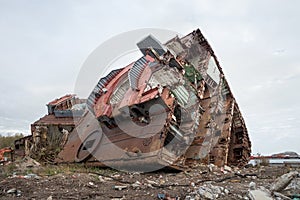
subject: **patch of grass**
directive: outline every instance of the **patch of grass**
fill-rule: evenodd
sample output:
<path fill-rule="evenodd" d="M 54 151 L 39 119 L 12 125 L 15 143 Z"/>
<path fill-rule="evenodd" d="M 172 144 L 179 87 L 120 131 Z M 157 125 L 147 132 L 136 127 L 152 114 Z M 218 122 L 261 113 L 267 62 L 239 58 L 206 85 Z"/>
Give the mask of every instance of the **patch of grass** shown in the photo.
<path fill-rule="evenodd" d="M 40 174 L 48 176 L 52 176 L 57 174 L 58 172 L 58 170 L 51 167 L 47 167 L 41 172 L 40 173 Z"/>
<path fill-rule="evenodd" d="M 13 175 L 13 173 L 17 171 L 18 168 L 17 167 L 15 164 L 11 163 L 12 164 L 0 166 L 0 175 L 4 177 L 7 177 Z"/>
<path fill-rule="evenodd" d="M 84 164 L 75 164 L 49 165 L 45 165 L 35 168 L 23 168 L 17 167 L 19 166 L 14 163 L 11 164 L 6 166 L 0 166 L 0 177 L 6 177 L 11 176 L 15 173 L 22 175 L 31 174 L 36 174 L 40 176 L 52 176 L 60 174 L 66 174 L 84 173 L 88 174 L 89 173 L 94 174 L 95 182 L 98 178 L 98 175 L 108 176 L 112 176 L 120 172 L 116 170 L 109 168 L 103 168 L 91 166 L 87 166 Z"/>
<path fill-rule="evenodd" d="M 84 173 L 88 173 L 88 170 L 84 165 L 80 164 L 71 164 L 69 165 L 47 165 L 43 167 L 44 168 L 39 171 L 40 176 L 41 175 L 51 176 L 56 175 L 61 173 L 68 174 L 77 173 L 81 172 Z"/>

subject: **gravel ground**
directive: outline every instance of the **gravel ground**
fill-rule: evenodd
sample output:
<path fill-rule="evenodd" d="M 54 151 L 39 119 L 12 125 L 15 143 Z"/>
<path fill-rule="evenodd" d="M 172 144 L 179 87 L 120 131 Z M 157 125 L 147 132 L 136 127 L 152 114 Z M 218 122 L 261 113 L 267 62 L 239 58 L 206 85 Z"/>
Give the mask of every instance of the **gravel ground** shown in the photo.
<path fill-rule="evenodd" d="M 109 169 L 94 169 L 78 168 L 70 170 L 70 168 L 53 166 L 42 167 L 38 167 L 34 170 L 30 170 L 31 174 L 17 167 L 12 169 L 10 173 L 3 171 L 0 175 L 0 199 L 6 200 L 15 199 L 34 199 L 38 200 L 75 199 L 158 199 L 158 193 L 166 199 L 204 199 L 199 197 L 199 188 L 215 187 L 220 189 L 216 197 L 219 199 L 244 199 L 249 189 L 249 183 L 254 182 L 259 189 L 260 185 L 268 190 L 275 179 L 291 170 L 285 167 L 267 167 L 238 169 L 238 168 L 226 170 L 212 166 L 201 165 L 183 172 L 168 172 L 162 171 L 144 174 L 140 173 L 131 173 L 114 171 Z M 296 178 L 296 186 L 289 188 L 294 193 L 300 193 L 298 189 L 299 178 Z M 8 166 L 0 166 L 3 168 Z"/>

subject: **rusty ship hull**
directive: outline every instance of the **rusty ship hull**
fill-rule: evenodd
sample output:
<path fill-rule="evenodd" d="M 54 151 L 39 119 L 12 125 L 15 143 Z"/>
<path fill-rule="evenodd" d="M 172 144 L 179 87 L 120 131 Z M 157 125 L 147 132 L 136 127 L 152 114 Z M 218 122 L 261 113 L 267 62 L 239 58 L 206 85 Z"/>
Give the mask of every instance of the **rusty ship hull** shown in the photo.
<path fill-rule="evenodd" d="M 91 93 L 87 100 L 87 108 L 84 114 L 76 122 L 76 126 L 68 136 L 68 140 L 55 160 L 59 163 L 77 163 L 82 162 L 92 165 L 113 167 L 117 169 L 135 171 L 152 171 L 166 167 L 181 169 L 200 162 L 213 163 L 219 166 L 229 165 L 240 166 L 247 164 L 251 151 L 251 144 L 246 126 L 243 118 L 220 65 L 210 45 L 199 29 L 181 38 L 177 36 L 162 45 L 150 35 L 137 44 L 143 54 L 141 58 L 125 67 L 120 69 L 114 70 L 100 80 Z"/>
<path fill-rule="evenodd" d="M 125 67 L 111 71 L 107 76 L 101 78 L 86 100 L 79 100 L 67 95 L 48 104 L 48 115 L 36 122 L 32 126 L 33 132 L 30 142 L 31 146 L 25 145 L 26 154 L 39 151 L 38 147 L 44 147 L 41 144 L 37 145 L 35 141 L 44 141 L 44 146 L 51 146 L 48 139 L 53 137 L 53 125 L 55 129 L 55 135 L 61 150 L 52 161 L 58 163 L 85 163 L 91 165 L 112 167 L 116 169 L 132 171 L 152 171 L 167 167 L 177 169 L 183 169 L 198 163 L 211 163 L 221 166 L 227 165 L 242 166 L 248 163 L 251 151 L 251 144 L 246 126 L 238 105 L 229 86 L 221 67 L 211 47 L 199 29 L 181 38 L 177 36 L 162 44 L 152 36 L 148 36 L 137 44 L 144 56 Z M 86 103 L 86 108 L 75 112 L 76 117 L 70 115 L 70 109 L 77 103 Z M 51 125 L 51 120 L 56 122 Z M 64 123 L 74 119 L 69 123 Z"/>
<path fill-rule="evenodd" d="M 87 112 L 77 127 L 74 141 L 83 141 L 75 146 L 77 153 L 69 157 L 68 161 L 72 161 L 75 156 L 77 162 L 100 162 L 106 165 L 121 169 L 140 171 L 158 169 L 171 165 L 175 168 L 180 168 L 184 167 L 183 158 L 184 152 L 188 149 L 199 126 L 200 114 L 200 104 L 197 92 L 177 69 L 157 62 L 151 56 L 144 56 L 138 61 L 121 70 L 116 74 L 111 79 L 105 87 L 108 91 L 96 100 L 98 101 L 91 105 L 93 109 Z M 144 68 L 136 84 L 137 88 L 132 88 L 129 82 L 130 76 L 130 72 L 137 63 L 144 64 Z M 59 155 L 65 160 L 69 153 L 70 149 L 66 146 L 66 153 L 63 152 Z M 182 91 L 185 95 L 178 99 L 174 96 Z M 163 79 L 158 82 L 153 80 L 158 78 Z M 156 82 L 151 85 L 150 80 Z M 88 130 L 86 124 L 90 124 Z M 161 84 L 158 88 L 157 83 Z"/>

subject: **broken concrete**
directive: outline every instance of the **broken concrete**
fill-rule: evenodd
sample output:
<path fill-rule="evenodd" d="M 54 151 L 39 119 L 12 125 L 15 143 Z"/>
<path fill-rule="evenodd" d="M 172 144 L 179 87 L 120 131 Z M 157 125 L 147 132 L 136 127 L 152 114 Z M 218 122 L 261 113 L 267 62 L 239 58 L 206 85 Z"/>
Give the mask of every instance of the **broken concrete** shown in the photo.
<path fill-rule="evenodd" d="M 208 199 L 212 199 L 210 200 L 216 199 L 223 195 L 225 195 L 225 190 L 224 188 L 219 186 L 215 186 L 211 184 L 207 184 L 209 185 L 204 185 L 200 187 L 199 186 L 198 192 L 201 198 Z"/>
<path fill-rule="evenodd" d="M 279 192 L 283 190 L 290 184 L 293 179 L 299 175 L 299 172 L 295 171 L 291 171 L 293 172 L 290 172 L 281 176 L 275 180 L 274 184 L 271 187 L 271 191 Z"/>
<path fill-rule="evenodd" d="M 273 200 L 273 199 L 270 194 L 264 191 L 260 190 L 250 190 L 248 195 L 250 199 L 251 200 Z"/>

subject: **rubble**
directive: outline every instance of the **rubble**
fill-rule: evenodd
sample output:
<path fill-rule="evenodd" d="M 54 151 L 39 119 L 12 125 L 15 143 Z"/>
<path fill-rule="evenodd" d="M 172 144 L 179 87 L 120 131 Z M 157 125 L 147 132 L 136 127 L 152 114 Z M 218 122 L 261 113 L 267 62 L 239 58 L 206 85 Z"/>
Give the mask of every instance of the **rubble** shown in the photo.
<path fill-rule="evenodd" d="M 85 109 L 83 105 L 86 101 L 84 99 L 80 99 L 73 94 L 69 94 L 57 99 L 53 100 L 47 104 L 48 114 L 38 120 L 31 125 L 31 135 L 17 140 L 15 142 L 15 147 L 16 155 L 30 157 L 40 161 L 44 163 L 53 163 L 58 154 L 64 146 L 68 139 L 69 133 L 75 128 L 75 124 L 77 120 L 79 120 Z"/>
<path fill-rule="evenodd" d="M 140 188 L 142 184 L 138 181 L 134 182 L 136 183 L 131 184 L 131 187 L 135 189 L 139 189 Z"/>
<path fill-rule="evenodd" d="M 113 189 L 118 190 L 123 190 L 128 188 L 128 186 L 120 185 L 117 185 L 113 186 Z"/>
<path fill-rule="evenodd" d="M 284 200 L 290 200 L 292 199 L 278 192 L 273 192 L 274 196 Z"/>
<path fill-rule="evenodd" d="M 17 188 L 11 188 L 13 189 L 9 189 L 7 192 L 7 194 L 14 195 L 17 197 L 20 197 L 22 192 L 21 191 L 16 189 Z"/>
<path fill-rule="evenodd" d="M 26 179 L 40 179 L 40 177 L 36 174 L 31 174 L 33 173 L 29 174 L 28 174 L 23 177 Z"/>
<path fill-rule="evenodd" d="M 213 185 L 208 186 L 204 185 L 204 186 L 199 187 L 198 192 L 200 196 L 201 197 L 203 198 L 212 200 L 218 198 L 219 196 L 222 192 L 222 191 L 219 187 L 211 186 Z"/>
<path fill-rule="evenodd" d="M 249 185 L 249 189 L 251 190 L 255 190 L 256 188 L 256 183 L 254 182 L 250 182 Z"/>
<path fill-rule="evenodd" d="M 228 172 L 232 172 L 234 170 L 232 168 L 226 165 L 224 166 L 224 170 Z"/>
<path fill-rule="evenodd" d="M 258 189 L 254 189 L 253 191 L 251 188 L 248 194 L 248 198 L 249 196 L 250 200 L 273 200 L 272 196 L 271 198 L 271 193 L 268 192 L 264 190 Z"/>
<path fill-rule="evenodd" d="M 25 170 L 31 169 L 32 171 L 40 169 L 42 167 L 40 163 L 33 159 L 27 156 L 23 158 L 19 161 L 15 163 L 18 168 Z"/>
<path fill-rule="evenodd" d="M 46 199 L 49 200 L 53 200 L 52 196 L 50 196 Z"/>
<path fill-rule="evenodd" d="M 0 150 L 0 163 L 1 165 L 5 163 L 9 162 L 7 157 L 3 156 L 8 153 L 10 154 L 10 161 L 13 161 L 14 160 L 13 155 L 14 157 L 14 150 L 12 148 L 8 147 L 5 148 L 1 149 Z"/>
<path fill-rule="evenodd" d="M 271 191 L 274 191 L 279 192 L 283 190 L 290 184 L 293 179 L 299 175 L 299 172 L 295 171 L 293 171 L 283 175 L 277 179 L 276 179 L 275 183 L 271 186 Z"/>
<path fill-rule="evenodd" d="M 246 200 L 271 199 L 282 200 L 289 199 L 296 200 L 300 192 L 299 177 L 295 177 L 286 188 L 279 192 L 273 192 L 269 189 L 279 180 L 281 176 L 295 171 L 299 172 L 299 168 L 291 172 L 289 168 L 279 167 L 241 168 L 236 168 L 226 174 L 222 173 L 222 169 L 216 166 L 212 172 L 208 170 L 210 166 L 206 165 L 202 165 L 187 171 L 174 173 L 169 172 L 145 173 L 136 173 L 118 172 L 107 169 L 97 169 L 67 167 L 55 170 L 59 172 L 54 175 L 43 175 L 42 169 L 37 173 L 38 179 L 28 173 L 21 174 L 18 170 L 17 174 L 4 178 L 0 179 L 0 199 L 10 200 L 15 198 L 16 190 L 20 190 L 22 199 L 46 199 L 50 197 L 53 199 L 122 199 L 158 199 L 160 193 L 162 198 L 190 200 L 209 199 L 219 199 L 226 200 L 237 199 Z M 257 178 L 253 181 L 251 174 L 257 174 Z M 27 179 L 23 177 L 27 175 L 34 178 Z M 11 189 L 15 189 L 8 194 L 7 191 Z M 52 169 L 46 169 L 48 170 L 55 171 Z"/>

